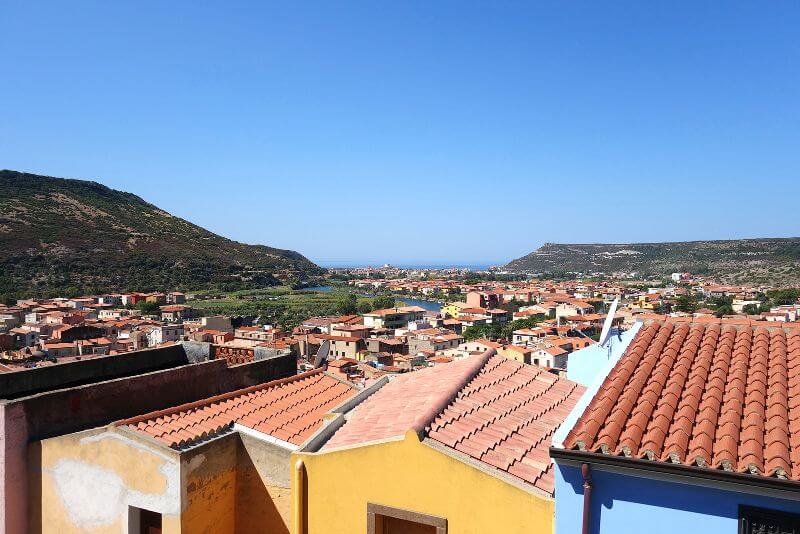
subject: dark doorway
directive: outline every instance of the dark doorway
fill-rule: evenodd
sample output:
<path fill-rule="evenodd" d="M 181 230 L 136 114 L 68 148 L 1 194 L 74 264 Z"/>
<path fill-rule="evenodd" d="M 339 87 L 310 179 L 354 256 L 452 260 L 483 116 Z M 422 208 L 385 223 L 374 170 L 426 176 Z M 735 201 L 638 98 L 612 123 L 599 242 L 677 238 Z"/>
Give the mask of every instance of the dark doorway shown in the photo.
<path fill-rule="evenodd" d="M 152 511 L 131 506 L 129 509 L 129 525 L 128 532 L 138 534 L 162 534 L 162 514 Z"/>

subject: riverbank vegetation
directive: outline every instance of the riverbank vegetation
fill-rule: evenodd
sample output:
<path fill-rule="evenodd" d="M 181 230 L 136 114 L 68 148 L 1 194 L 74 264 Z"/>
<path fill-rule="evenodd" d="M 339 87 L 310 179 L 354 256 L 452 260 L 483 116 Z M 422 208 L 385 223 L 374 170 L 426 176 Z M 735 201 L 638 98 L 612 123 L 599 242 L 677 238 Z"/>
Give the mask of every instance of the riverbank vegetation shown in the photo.
<path fill-rule="evenodd" d="M 381 295 L 374 297 L 365 297 L 343 288 L 334 288 L 329 291 L 306 289 L 297 290 L 287 286 L 278 286 L 260 289 L 237 291 L 225 294 L 213 295 L 197 295 L 187 303 L 204 315 L 214 315 L 219 314 L 237 317 L 246 317 L 262 324 L 278 324 L 288 329 L 294 328 L 310 317 L 344 315 L 369 312 L 376 309 L 387 308 L 395 305 L 395 300 L 392 296 Z"/>

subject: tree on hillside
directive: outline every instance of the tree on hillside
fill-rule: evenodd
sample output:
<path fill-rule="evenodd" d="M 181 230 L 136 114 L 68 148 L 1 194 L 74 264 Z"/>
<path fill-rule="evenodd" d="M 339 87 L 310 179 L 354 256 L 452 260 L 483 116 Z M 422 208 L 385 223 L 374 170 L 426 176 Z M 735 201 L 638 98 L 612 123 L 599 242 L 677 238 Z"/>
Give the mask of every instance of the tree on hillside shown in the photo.
<path fill-rule="evenodd" d="M 760 306 L 757 304 L 748 304 L 743 306 L 742 311 L 744 314 L 749 315 L 758 315 L 760 312 Z"/>
<path fill-rule="evenodd" d="M 767 291 L 767 295 L 775 306 L 795 304 L 800 297 L 800 288 L 790 288 L 788 289 L 783 289 Z"/>
<path fill-rule="evenodd" d="M 154 302 L 142 301 L 136 304 L 136 309 L 140 310 L 142 313 L 147 315 L 157 313 L 160 309 L 158 303 Z"/>
<path fill-rule="evenodd" d="M 502 334 L 500 326 L 496 324 L 491 324 L 487 325 L 473 326 L 468 327 L 462 332 L 462 336 L 468 341 L 485 338 L 486 339 L 498 339 Z"/>
<path fill-rule="evenodd" d="M 731 315 L 735 314 L 735 313 L 731 305 L 726 304 L 716 308 L 715 312 L 715 316 L 720 318 L 726 315 Z"/>
<path fill-rule="evenodd" d="M 682 294 L 677 298 L 676 305 L 676 310 L 681 312 L 688 313 L 693 313 L 697 308 L 697 302 L 693 295 L 689 294 Z"/>
<path fill-rule="evenodd" d="M 358 313 L 358 303 L 356 295 L 353 293 L 348 293 L 342 297 L 337 304 L 337 310 L 339 314 L 344 315 L 350 315 Z"/>
<path fill-rule="evenodd" d="M 373 310 L 392 308 L 394 307 L 396 303 L 394 297 L 390 295 L 379 295 L 374 298 L 372 302 Z"/>

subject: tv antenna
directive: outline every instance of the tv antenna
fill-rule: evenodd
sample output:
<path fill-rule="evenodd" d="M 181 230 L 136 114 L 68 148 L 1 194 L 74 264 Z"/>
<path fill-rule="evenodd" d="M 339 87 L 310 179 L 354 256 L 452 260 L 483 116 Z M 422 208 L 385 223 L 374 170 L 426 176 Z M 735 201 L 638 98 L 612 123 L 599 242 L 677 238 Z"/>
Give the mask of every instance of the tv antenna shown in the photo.
<path fill-rule="evenodd" d="M 601 346 L 607 347 L 608 351 L 608 356 L 610 359 L 613 337 L 611 331 L 615 315 L 619 302 L 619 298 L 616 297 L 609 308 L 600 336 L 599 341 Z"/>
<path fill-rule="evenodd" d="M 330 351 L 330 340 L 324 340 L 320 346 L 316 354 L 314 362 L 314 369 L 319 368 L 323 366 L 326 362 Z"/>

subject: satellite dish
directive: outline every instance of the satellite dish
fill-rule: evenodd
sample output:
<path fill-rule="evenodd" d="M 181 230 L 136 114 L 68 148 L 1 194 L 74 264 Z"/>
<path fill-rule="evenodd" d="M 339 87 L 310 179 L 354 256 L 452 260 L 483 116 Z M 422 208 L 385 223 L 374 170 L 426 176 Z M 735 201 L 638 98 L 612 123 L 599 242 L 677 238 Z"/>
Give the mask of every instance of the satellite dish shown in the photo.
<path fill-rule="evenodd" d="M 330 350 L 330 340 L 325 340 L 320 346 L 315 357 L 314 364 L 314 369 L 319 368 L 323 366 L 327 360 Z"/>
<path fill-rule="evenodd" d="M 610 337 L 612 325 L 614 318 L 615 313 L 617 309 L 619 302 L 618 296 L 612 303 L 610 307 L 599 338 L 599 343 L 604 346 L 608 343 Z"/>

